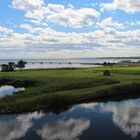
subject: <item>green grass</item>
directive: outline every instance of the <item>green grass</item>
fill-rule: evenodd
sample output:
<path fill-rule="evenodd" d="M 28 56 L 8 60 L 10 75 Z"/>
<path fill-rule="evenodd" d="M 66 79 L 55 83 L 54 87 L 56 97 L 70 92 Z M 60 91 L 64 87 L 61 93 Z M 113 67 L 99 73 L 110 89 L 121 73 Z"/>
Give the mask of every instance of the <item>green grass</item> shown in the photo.
<path fill-rule="evenodd" d="M 19 112 L 28 111 L 45 108 L 50 107 L 56 107 L 71 104 L 89 99 L 95 98 L 106 97 L 116 95 L 131 94 L 136 93 L 140 93 L 140 88 L 138 88 L 140 85 L 140 67 L 121 67 L 115 66 L 117 67 L 106 67 L 90 68 L 68 69 L 60 69 L 38 70 L 30 70 L 10 72 L 0 72 L 0 77 L 8 78 L 14 80 L 12 81 L 13 85 L 20 84 L 18 85 L 30 84 L 29 80 L 30 82 L 35 84 L 28 85 L 24 93 L 17 93 L 10 96 L 4 98 L 0 100 L 0 110 L 7 110 L 7 112 Z M 111 73 L 111 76 L 107 77 L 103 77 L 103 71 L 108 69 Z"/>

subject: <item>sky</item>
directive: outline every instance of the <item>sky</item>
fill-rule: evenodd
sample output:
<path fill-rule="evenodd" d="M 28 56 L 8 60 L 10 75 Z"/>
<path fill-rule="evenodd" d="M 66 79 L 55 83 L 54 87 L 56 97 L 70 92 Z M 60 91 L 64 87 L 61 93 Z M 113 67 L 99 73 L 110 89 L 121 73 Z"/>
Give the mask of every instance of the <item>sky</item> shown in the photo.
<path fill-rule="evenodd" d="M 0 58 L 60 58 L 99 57 L 121 57 L 136 56 L 140 56 L 140 0 L 0 0 Z"/>

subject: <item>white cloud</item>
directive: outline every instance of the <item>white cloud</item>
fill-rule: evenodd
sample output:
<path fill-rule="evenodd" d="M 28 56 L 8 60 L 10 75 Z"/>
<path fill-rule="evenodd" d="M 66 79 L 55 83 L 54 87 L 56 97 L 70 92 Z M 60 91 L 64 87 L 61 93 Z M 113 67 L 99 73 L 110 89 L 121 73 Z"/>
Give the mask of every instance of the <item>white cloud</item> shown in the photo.
<path fill-rule="evenodd" d="M 105 10 L 103 9 L 108 10 L 114 10 L 119 9 L 124 11 L 128 13 L 131 13 L 140 12 L 140 0 L 115 0 L 111 3 L 102 3 L 101 6 L 102 10 Z"/>
<path fill-rule="evenodd" d="M 52 12 L 48 15 L 47 20 L 51 22 L 60 24 L 65 26 L 76 27 L 90 26 L 94 24 L 99 18 L 100 17 L 100 13 L 95 10 L 91 8 L 83 8 L 79 9 L 71 8 L 65 8 L 61 5 L 59 6 L 54 5 L 54 7 L 51 3 L 51 9 L 49 4 L 48 7 L 51 11 Z"/>
<path fill-rule="evenodd" d="M 0 26 L 0 37 L 7 36 L 11 36 L 13 34 L 13 30 L 5 27 Z"/>
<path fill-rule="evenodd" d="M 104 28 L 108 26 L 109 27 L 114 27 L 116 29 L 123 29 L 124 27 L 124 25 L 117 22 L 113 21 L 113 18 L 111 17 L 104 19 L 100 22 L 97 22 L 96 25 L 98 27 Z"/>
<path fill-rule="evenodd" d="M 52 4 L 48 4 L 46 7 L 42 0 L 38 0 L 35 2 L 32 0 L 22 0 L 24 1 L 19 0 L 15 0 L 12 2 L 12 6 L 17 9 L 23 10 L 27 13 L 25 13 L 25 17 L 29 18 L 35 23 L 39 23 L 41 24 L 42 22 L 49 23 L 49 22 L 59 24 L 63 26 L 69 26 L 75 28 L 77 28 L 85 26 L 90 26 L 94 24 L 99 18 L 100 17 L 100 13 L 94 9 L 92 8 L 85 8 L 77 9 L 72 6 L 65 7 L 64 5 Z"/>
<path fill-rule="evenodd" d="M 50 28 L 37 27 L 33 27 L 30 25 L 26 24 L 22 24 L 21 27 L 27 30 L 25 33 L 19 33 L 15 32 L 10 29 L 4 27 L 0 27 L 0 37 L 1 35 L 0 42 L 1 42 L 0 47 L 0 55 L 4 57 L 3 52 L 4 51 L 6 53 L 14 51 L 15 54 L 20 57 L 20 55 L 26 57 L 33 57 L 36 55 L 39 57 L 47 57 L 45 56 L 52 57 L 71 57 L 80 56 L 87 57 L 108 56 L 112 56 L 116 55 L 119 56 L 140 55 L 140 31 L 138 28 L 137 30 L 119 31 L 115 30 L 114 28 L 106 27 L 104 29 L 98 30 L 92 32 L 84 33 L 68 32 L 70 33 L 60 32 L 56 31 Z M 9 32 L 13 32 L 10 35 Z M 11 55 L 8 54 L 6 57 Z"/>
<path fill-rule="evenodd" d="M 34 32 L 34 31 L 31 25 L 29 24 L 21 24 L 20 27 L 21 28 L 25 29 L 30 32 Z"/>
<path fill-rule="evenodd" d="M 31 11 L 41 7 L 44 3 L 44 0 L 13 0 L 12 3 L 13 8 L 14 8 L 27 11 L 28 10 L 30 10 Z"/>

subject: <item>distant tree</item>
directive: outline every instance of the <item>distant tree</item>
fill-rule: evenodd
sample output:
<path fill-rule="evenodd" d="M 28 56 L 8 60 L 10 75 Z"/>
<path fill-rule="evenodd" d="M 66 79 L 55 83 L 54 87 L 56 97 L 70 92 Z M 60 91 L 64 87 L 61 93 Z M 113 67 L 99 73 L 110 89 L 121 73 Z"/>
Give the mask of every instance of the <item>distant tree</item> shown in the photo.
<path fill-rule="evenodd" d="M 8 72 L 9 70 L 9 65 L 7 64 L 2 64 L 1 67 L 2 72 Z"/>
<path fill-rule="evenodd" d="M 9 71 L 14 71 L 15 67 L 16 69 L 16 64 L 13 62 L 9 62 L 8 64 L 9 68 Z"/>
<path fill-rule="evenodd" d="M 111 75 L 109 70 L 104 70 L 103 75 L 104 76 L 110 76 Z"/>
<path fill-rule="evenodd" d="M 13 62 L 9 62 L 8 64 L 4 64 L 0 65 L 2 72 L 5 72 L 14 71 L 16 67 L 20 69 L 21 70 L 25 67 L 26 63 L 25 61 L 21 60 L 16 64 Z"/>
<path fill-rule="evenodd" d="M 107 64 L 107 62 L 104 62 L 103 65 L 106 66 Z"/>
<path fill-rule="evenodd" d="M 9 62 L 8 64 L 2 64 L 1 67 L 2 72 L 14 71 L 14 70 L 16 66 L 17 65 L 13 62 Z"/>
<path fill-rule="evenodd" d="M 18 60 L 17 67 L 18 68 L 21 70 L 24 68 L 26 67 L 24 66 L 28 63 L 22 60 L 20 60 L 19 62 Z"/>

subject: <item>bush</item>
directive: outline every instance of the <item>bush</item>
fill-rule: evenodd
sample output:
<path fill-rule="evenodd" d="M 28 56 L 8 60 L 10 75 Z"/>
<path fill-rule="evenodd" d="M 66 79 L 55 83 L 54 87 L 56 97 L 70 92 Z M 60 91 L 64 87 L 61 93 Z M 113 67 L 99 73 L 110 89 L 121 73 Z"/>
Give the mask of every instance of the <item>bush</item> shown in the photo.
<path fill-rule="evenodd" d="M 110 76 L 111 75 L 109 70 L 105 70 L 103 73 L 103 76 Z"/>

